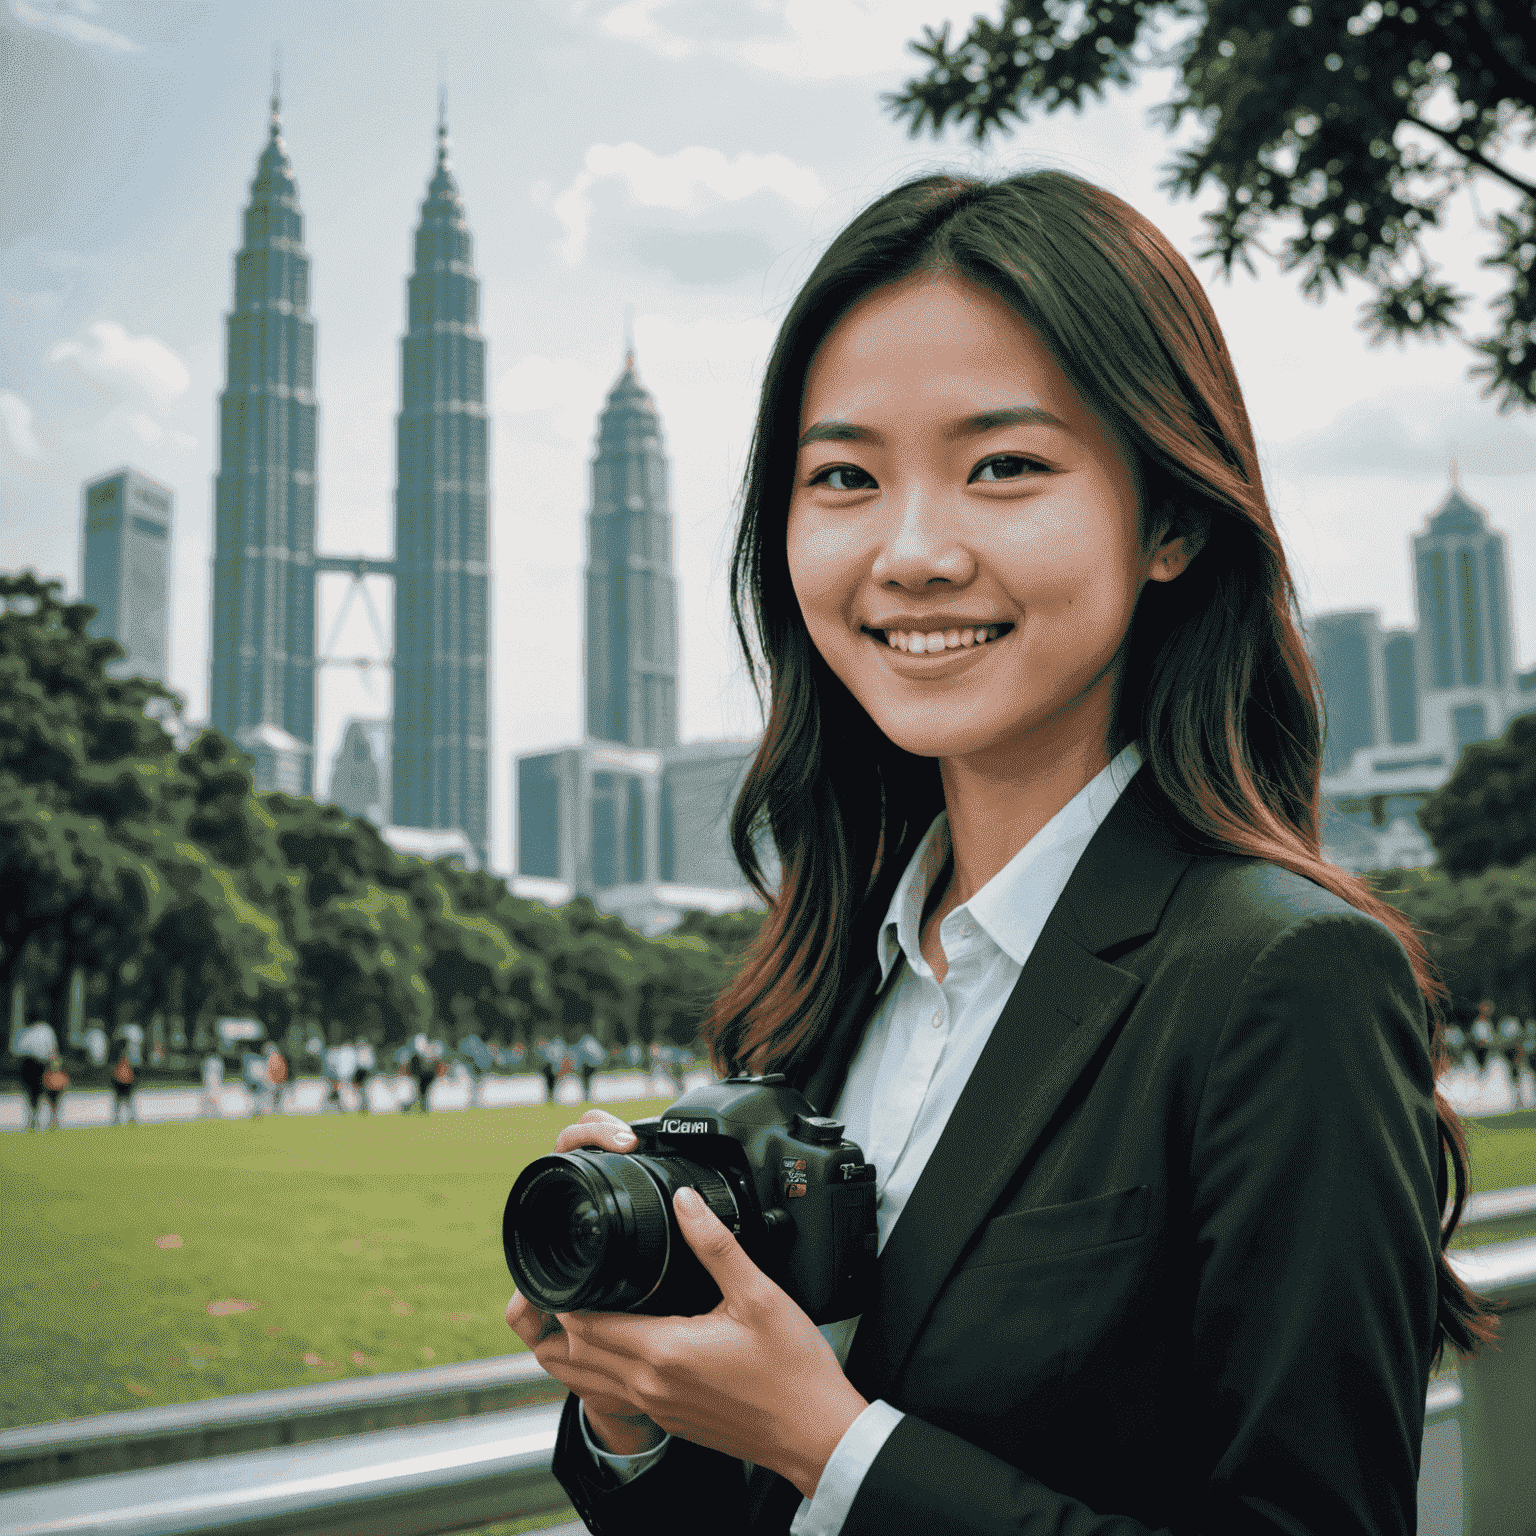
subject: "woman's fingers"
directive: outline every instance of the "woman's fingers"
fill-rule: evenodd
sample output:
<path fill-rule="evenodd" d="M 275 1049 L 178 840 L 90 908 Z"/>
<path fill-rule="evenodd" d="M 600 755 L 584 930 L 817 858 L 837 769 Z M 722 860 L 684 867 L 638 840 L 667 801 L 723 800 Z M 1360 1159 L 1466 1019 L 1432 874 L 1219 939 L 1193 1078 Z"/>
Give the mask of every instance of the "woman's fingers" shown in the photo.
<path fill-rule="evenodd" d="M 538 1310 L 519 1294 L 514 1293 L 506 1308 L 506 1321 L 546 1373 L 582 1399 L 593 1413 L 626 1418 L 641 1414 L 642 1410 L 626 1396 L 623 1382 L 593 1367 L 590 1357 L 574 1362 L 570 1357 L 569 1341 L 556 1317 Z"/>
<path fill-rule="evenodd" d="M 606 1111 L 594 1109 L 586 1112 L 579 1121 L 566 1127 L 558 1134 L 555 1146 L 556 1153 L 566 1152 L 582 1146 L 590 1146 L 605 1150 L 624 1152 L 635 1146 L 635 1139 L 626 1122 Z"/>

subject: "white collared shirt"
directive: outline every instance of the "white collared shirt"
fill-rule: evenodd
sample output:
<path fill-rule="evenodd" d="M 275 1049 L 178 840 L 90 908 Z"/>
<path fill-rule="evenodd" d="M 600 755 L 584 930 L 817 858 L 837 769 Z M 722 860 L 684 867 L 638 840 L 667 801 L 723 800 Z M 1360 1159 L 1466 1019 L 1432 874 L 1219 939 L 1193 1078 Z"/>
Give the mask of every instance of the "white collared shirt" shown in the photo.
<path fill-rule="evenodd" d="M 951 852 L 947 812 L 941 812 L 928 830 L 898 884 L 876 941 L 882 984 L 902 958 L 906 966 L 869 1023 L 836 1106 L 830 1111 L 876 1169 L 878 1243 L 884 1247 L 938 1142 L 1030 953 L 1082 854 L 1143 760 L 1137 745 L 1131 743 L 1050 820 L 981 890 L 944 917 L 938 933 L 948 969 L 940 983 L 920 951 L 921 919 L 927 896 Z M 802 1500 L 789 1536 L 838 1536 L 867 1470 L 903 1414 L 877 1399 L 850 1426 L 824 1468 L 814 1499 Z M 637 1456 L 617 1456 L 595 1447 L 582 1416 L 583 1435 L 594 1456 L 626 1482 L 661 1459 L 669 1440 Z M 820 1326 L 841 1365 L 846 1362 L 859 1318 Z"/>

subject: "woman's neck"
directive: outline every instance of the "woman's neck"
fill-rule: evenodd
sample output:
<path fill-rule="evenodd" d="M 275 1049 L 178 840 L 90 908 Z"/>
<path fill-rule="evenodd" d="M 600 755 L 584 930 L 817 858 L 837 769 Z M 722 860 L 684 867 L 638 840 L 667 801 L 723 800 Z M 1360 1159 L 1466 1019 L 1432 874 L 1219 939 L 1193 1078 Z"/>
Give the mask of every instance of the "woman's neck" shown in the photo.
<path fill-rule="evenodd" d="M 1082 742 L 1020 772 L 1013 764 L 1000 769 L 966 759 L 944 759 L 940 762 L 954 871 L 942 904 L 943 914 L 971 898 L 1010 862 L 1016 854 L 1108 764 L 1111 755 L 1102 742 Z"/>

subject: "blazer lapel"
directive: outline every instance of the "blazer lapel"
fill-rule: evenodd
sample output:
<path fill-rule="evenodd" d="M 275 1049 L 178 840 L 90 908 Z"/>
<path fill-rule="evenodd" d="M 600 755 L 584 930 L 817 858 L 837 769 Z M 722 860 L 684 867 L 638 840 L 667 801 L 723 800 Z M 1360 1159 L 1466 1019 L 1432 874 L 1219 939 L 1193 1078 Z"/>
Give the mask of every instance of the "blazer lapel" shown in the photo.
<path fill-rule="evenodd" d="M 1164 842 L 1129 789 L 1095 835 L 1040 935 L 941 1137 L 880 1257 L 874 1302 L 863 1315 L 845 1368 L 850 1380 L 870 1400 L 891 1390 L 945 1281 L 970 1240 L 1017 1172 L 1050 1130 L 1059 1109 L 1141 989 L 1140 979 L 1099 957 L 1096 951 L 1111 950 L 1153 931 L 1191 855 Z"/>

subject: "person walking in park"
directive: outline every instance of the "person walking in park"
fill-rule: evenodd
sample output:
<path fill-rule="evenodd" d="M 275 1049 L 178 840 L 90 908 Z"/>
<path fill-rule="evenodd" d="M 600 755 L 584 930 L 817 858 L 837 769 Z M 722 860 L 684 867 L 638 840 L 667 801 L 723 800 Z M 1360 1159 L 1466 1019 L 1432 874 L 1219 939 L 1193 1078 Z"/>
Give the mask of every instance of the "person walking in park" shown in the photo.
<path fill-rule="evenodd" d="M 50 1129 L 57 1130 L 61 1123 L 61 1097 L 70 1085 L 70 1079 L 63 1068 L 59 1055 L 55 1052 L 45 1069 L 42 1079 L 42 1091 L 48 1101 L 51 1117 Z"/>
<path fill-rule="evenodd" d="M 52 1026 L 44 1021 L 36 1020 L 18 1034 L 14 1048 L 22 1084 L 28 1100 L 29 1110 L 28 1128 L 34 1130 L 38 1128 L 39 1108 L 43 1093 L 43 1080 L 49 1064 L 58 1054 L 57 1038 Z"/>
<path fill-rule="evenodd" d="M 546 1103 L 554 1102 L 556 1082 L 559 1064 L 564 1054 L 563 1042 L 556 1043 L 545 1037 L 540 1037 L 536 1043 L 540 1058 L 540 1070 L 546 1085 Z"/>
<path fill-rule="evenodd" d="M 289 1080 L 289 1065 L 286 1057 L 274 1041 L 268 1040 L 265 1049 L 265 1075 L 271 1112 L 275 1114 L 283 1111 L 285 1087 Z"/>
<path fill-rule="evenodd" d="M 126 1046 L 122 1046 L 111 1074 L 114 1097 L 111 1123 L 118 1124 L 120 1112 L 124 1124 L 136 1120 L 134 1097 L 135 1074 Z"/>
<path fill-rule="evenodd" d="M 223 1058 L 215 1051 L 210 1051 L 204 1058 L 201 1068 L 203 1091 L 201 1113 L 207 1117 L 218 1118 L 222 1117 L 222 1087 L 225 1068 Z"/>
<path fill-rule="evenodd" d="M 333 1104 L 337 1112 L 345 1112 L 345 1107 L 340 1090 L 343 1077 L 339 1046 L 327 1046 L 323 1052 L 322 1067 L 326 1082 L 326 1090 L 321 1107 L 321 1113 L 327 1112 Z"/>
<path fill-rule="evenodd" d="M 606 1064 L 607 1054 L 602 1045 L 595 1035 L 588 1033 L 579 1040 L 577 1047 L 583 1101 L 590 1101 L 592 1080 L 599 1068 Z"/>
<path fill-rule="evenodd" d="M 1471 1047 L 1476 1061 L 1478 1075 L 1481 1080 L 1495 1043 L 1494 1015 L 1496 1011 L 1496 1005 L 1492 999 L 1485 999 L 1480 1003 L 1478 1012 L 1469 1031 Z"/>
<path fill-rule="evenodd" d="M 1427 1380 L 1444 1346 L 1470 1352 L 1497 1332 L 1493 1310 L 1446 1261 L 1468 1180 L 1463 1130 L 1437 1088 L 1444 993 L 1408 920 L 1320 855 L 1321 720 L 1293 588 L 1232 359 L 1199 281 L 1163 235 L 1123 200 L 1061 171 L 1006 177 L 926 176 L 887 192 L 838 233 L 789 307 L 766 366 L 731 569 L 738 637 L 768 689 L 766 734 L 732 809 L 732 841 L 769 915 L 701 1027 L 718 1075 L 779 1073 L 875 1167 L 878 1265 L 856 1316 L 815 1324 L 688 1186 L 671 1201 L 676 1227 L 722 1294 L 703 1317 L 537 1310 L 514 1294 L 506 1319 L 545 1371 L 568 1387 L 551 1466 L 589 1530 L 886 1536 L 887 1532 L 1300 1533 L 1407 1536 L 1415 1530 Z M 622 1120 L 592 1107 L 554 1145 L 623 1154 L 636 1144 Z M 752 851 L 765 828 L 778 858 L 771 884 Z"/>
<path fill-rule="evenodd" d="M 366 1039 L 359 1037 L 354 1044 L 355 1062 L 353 1077 L 360 1112 L 370 1112 L 368 1085 L 375 1069 L 376 1062 L 372 1046 Z"/>
<path fill-rule="evenodd" d="M 202 1113 L 207 1117 L 220 1118 L 222 1111 L 222 1093 L 225 1064 L 221 1055 L 215 1051 L 210 1051 L 204 1057 L 201 1068 L 203 1091 Z"/>
<path fill-rule="evenodd" d="M 424 1045 L 413 1061 L 414 1069 L 419 1091 L 419 1107 L 424 1114 L 430 1110 L 429 1090 L 440 1074 L 441 1062 L 429 1045 Z"/>

